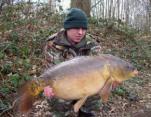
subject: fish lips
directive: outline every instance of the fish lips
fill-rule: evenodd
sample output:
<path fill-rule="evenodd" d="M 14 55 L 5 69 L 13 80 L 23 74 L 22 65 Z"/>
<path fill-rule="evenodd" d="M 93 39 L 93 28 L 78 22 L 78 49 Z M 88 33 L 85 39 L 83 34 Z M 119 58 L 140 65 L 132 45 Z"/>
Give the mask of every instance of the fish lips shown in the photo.
<path fill-rule="evenodd" d="M 138 70 L 136 68 L 133 72 L 134 76 L 138 76 L 139 74 Z"/>

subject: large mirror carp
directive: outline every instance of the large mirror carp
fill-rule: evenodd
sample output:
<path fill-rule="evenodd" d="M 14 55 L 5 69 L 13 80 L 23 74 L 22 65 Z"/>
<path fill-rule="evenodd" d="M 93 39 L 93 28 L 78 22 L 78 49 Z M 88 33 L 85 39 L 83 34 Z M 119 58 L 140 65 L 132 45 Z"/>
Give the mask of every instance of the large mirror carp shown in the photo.
<path fill-rule="evenodd" d="M 19 110 L 22 112 L 26 112 L 31 108 L 34 101 L 38 98 L 40 93 L 43 92 L 45 96 L 50 97 L 54 96 L 60 99 L 69 100 L 79 100 L 74 104 L 73 108 L 75 112 L 78 112 L 81 106 L 84 104 L 88 97 L 93 96 L 91 95 L 99 94 L 102 100 L 105 102 L 107 101 L 112 89 L 116 87 L 121 83 L 124 81 L 136 76 L 138 73 L 137 69 L 136 69 L 129 63 L 119 58 L 112 55 L 107 54 L 103 54 L 99 56 L 84 56 L 76 57 L 70 60 L 61 63 L 51 68 L 46 71 L 36 79 L 33 79 L 28 82 L 23 86 L 20 94 L 19 105 Z"/>

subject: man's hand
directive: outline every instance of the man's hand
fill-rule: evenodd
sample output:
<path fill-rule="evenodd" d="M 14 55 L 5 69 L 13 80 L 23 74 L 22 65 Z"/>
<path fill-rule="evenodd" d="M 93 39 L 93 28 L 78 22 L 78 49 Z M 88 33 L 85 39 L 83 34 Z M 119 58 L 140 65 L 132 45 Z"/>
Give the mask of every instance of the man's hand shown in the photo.
<path fill-rule="evenodd" d="M 45 97 L 50 98 L 54 96 L 54 94 L 52 88 L 50 86 L 46 86 L 45 88 L 44 86 L 44 96 L 47 96 Z"/>
<path fill-rule="evenodd" d="M 93 47 L 92 47 L 90 52 L 91 52 L 92 55 L 97 55 L 101 54 L 101 49 L 102 51 L 101 46 L 95 46 Z"/>

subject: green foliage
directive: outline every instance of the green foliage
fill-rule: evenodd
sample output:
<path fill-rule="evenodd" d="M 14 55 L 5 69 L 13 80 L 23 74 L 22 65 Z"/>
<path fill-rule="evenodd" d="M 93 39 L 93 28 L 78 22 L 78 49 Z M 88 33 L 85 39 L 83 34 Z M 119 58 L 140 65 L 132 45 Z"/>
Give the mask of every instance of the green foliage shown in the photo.
<path fill-rule="evenodd" d="M 13 87 L 17 88 L 17 86 L 19 86 L 20 77 L 19 74 L 13 74 L 9 77 L 10 79 L 10 81 Z"/>
<path fill-rule="evenodd" d="M 2 67 L 0 71 L 1 71 L 1 73 L 5 75 L 6 74 L 8 74 L 12 72 L 12 63 L 5 63 Z"/>
<path fill-rule="evenodd" d="M 64 112 L 60 112 L 57 111 L 53 112 L 53 116 L 56 117 L 64 117 L 65 113 Z"/>
<path fill-rule="evenodd" d="M 5 53 L 9 55 L 13 54 L 14 55 L 18 55 L 19 53 L 19 46 L 18 48 L 17 44 L 13 43 L 9 45 L 5 51 Z"/>
<path fill-rule="evenodd" d="M 9 108 L 9 102 L 7 101 L 2 101 L 0 98 L 0 110 L 4 110 L 8 108 Z"/>
<path fill-rule="evenodd" d="M 103 19 L 101 18 L 97 19 L 92 17 L 92 18 L 89 19 L 90 24 L 92 24 L 96 26 L 97 27 L 102 28 L 106 28 L 107 30 L 107 32 L 104 32 L 109 34 L 113 33 L 117 33 L 123 35 L 125 35 L 127 39 L 128 38 L 133 38 L 135 35 L 136 34 L 139 32 L 133 28 L 120 20 L 114 19 L 116 18 L 110 19 Z"/>
<path fill-rule="evenodd" d="M 128 38 L 133 38 L 135 35 L 136 34 L 138 33 L 135 29 L 130 26 L 129 26 L 125 24 L 123 25 L 119 25 L 118 30 L 122 33 Z"/>
<path fill-rule="evenodd" d="M 23 61 L 23 65 L 26 70 L 29 70 L 27 69 L 31 68 L 30 59 L 24 59 Z"/>
<path fill-rule="evenodd" d="M 24 58 L 25 58 L 29 57 L 30 51 L 30 47 L 29 49 L 28 45 L 24 45 L 24 46 L 20 48 L 20 52 Z"/>
<path fill-rule="evenodd" d="M 19 41 L 19 36 L 17 32 L 13 31 L 10 35 L 10 38 L 11 42 L 14 42 L 12 43 L 17 44 Z"/>
<path fill-rule="evenodd" d="M 4 59 L 5 54 L 3 53 L 5 52 L 0 52 L 0 59 Z"/>
<path fill-rule="evenodd" d="M 10 74 L 8 79 L 3 82 L 0 87 L 0 93 L 3 93 L 1 94 L 6 95 L 13 92 L 16 92 L 17 88 L 22 84 L 28 80 L 32 78 L 28 75 L 29 74 L 24 73 L 21 75 L 20 75 L 17 73 L 13 74 Z"/>
<path fill-rule="evenodd" d="M 0 92 L 5 95 L 11 93 L 10 87 L 9 89 L 7 86 L 3 86 L 0 88 Z"/>
<path fill-rule="evenodd" d="M 110 21 L 114 22 L 111 20 L 109 21 L 106 19 L 98 18 L 100 19 L 93 17 L 89 18 L 90 25 L 91 24 L 92 24 L 96 26 L 97 27 L 98 27 L 102 28 L 107 27 L 110 22 Z"/>
<path fill-rule="evenodd" d="M 113 95 L 125 96 L 127 94 L 127 90 L 122 86 L 117 87 L 113 92 Z"/>

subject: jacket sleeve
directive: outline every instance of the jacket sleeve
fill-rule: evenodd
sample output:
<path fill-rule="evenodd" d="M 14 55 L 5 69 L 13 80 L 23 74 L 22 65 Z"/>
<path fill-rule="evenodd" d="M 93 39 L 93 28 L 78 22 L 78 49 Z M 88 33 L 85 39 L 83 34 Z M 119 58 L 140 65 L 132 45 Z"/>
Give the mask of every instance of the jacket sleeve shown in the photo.
<path fill-rule="evenodd" d="M 44 54 L 44 65 L 46 68 L 51 67 L 54 65 L 55 65 L 63 61 L 62 59 L 63 59 L 61 55 L 62 55 L 62 48 L 61 47 L 54 44 L 54 40 L 52 39 L 48 39 L 46 42 L 45 46 L 44 47 L 43 56 Z"/>

